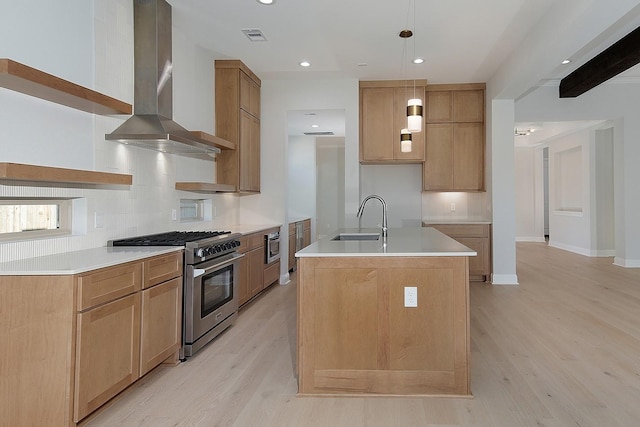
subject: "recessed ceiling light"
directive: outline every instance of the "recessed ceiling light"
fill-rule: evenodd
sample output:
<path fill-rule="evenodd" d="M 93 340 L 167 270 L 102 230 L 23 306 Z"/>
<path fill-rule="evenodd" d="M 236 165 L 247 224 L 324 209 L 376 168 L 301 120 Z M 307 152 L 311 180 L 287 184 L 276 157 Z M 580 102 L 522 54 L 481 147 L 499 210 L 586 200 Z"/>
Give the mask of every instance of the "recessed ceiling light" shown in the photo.
<path fill-rule="evenodd" d="M 266 5 L 270 5 L 275 3 L 275 0 L 256 0 L 260 3 Z"/>
<path fill-rule="evenodd" d="M 566 59 L 562 61 L 562 64 L 565 65 L 570 63 L 571 61 L 570 59 Z"/>
<path fill-rule="evenodd" d="M 420 58 L 415 58 L 413 61 L 414 64 L 422 64 L 424 61 L 424 59 Z"/>
<path fill-rule="evenodd" d="M 316 124 L 312 124 L 311 127 L 313 128 L 317 128 L 320 126 Z"/>
<path fill-rule="evenodd" d="M 306 61 L 303 61 L 299 63 L 300 66 L 305 67 L 309 67 L 311 65 L 310 62 Z"/>

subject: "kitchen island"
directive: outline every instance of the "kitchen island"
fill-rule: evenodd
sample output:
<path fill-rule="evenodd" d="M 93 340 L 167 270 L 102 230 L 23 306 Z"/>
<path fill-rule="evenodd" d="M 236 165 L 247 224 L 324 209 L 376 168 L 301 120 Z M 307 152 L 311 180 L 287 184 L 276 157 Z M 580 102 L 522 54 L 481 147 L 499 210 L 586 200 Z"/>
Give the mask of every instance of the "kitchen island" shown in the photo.
<path fill-rule="evenodd" d="M 297 347 L 298 394 L 303 395 L 432 395 L 469 396 L 469 296 L 468 257 L 475 256 L 475 252 L 433 228 L 389 228 L 387 239 L 383 239 L 379 229 L 343 230 L 317 242 L 298 252 Z"/>

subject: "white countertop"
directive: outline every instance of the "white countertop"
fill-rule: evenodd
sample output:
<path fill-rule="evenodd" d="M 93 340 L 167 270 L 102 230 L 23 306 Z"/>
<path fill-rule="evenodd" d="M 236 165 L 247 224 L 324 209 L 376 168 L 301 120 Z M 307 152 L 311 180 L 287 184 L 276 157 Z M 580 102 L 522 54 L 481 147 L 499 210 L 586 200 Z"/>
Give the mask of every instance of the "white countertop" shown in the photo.
<path fill-rule="evenodd" d="M 457 218 L 459 219 L 451 218 L 447 218 L 445 219 L 423 219 L 422 224 L 426 226 L 433 224 L 482 224 L 484 225 L 493 223 L 489 220 L 483 219 L 469 218 L 465 219 Z"/>
<path fill-rule="evenodd" d="M 129 262 L 184 249 L 182 247 L 168 246 L 146 247 L 106 247 L 101 247 L 12 261 L 0 263 L 0 276 L 5 275 L 71 275 Z M 280 228 L 281 224 L 239 224 L 223 226 L 216 229 L 240 233 L 245 235 L 260 232 L 274 228 Z"/>
<path fill-rule="evenodd" d="M 31 258 L 0 263 L 0 275 L 71 275 L 129 262 L 176 251 L 180 251 L 184 247 L 168 246 L 159 247 L 101 247 Z"/>
<path fill-rule="evenodd" d="M 223 230 L 240 233 L 245 235 L 263 231 L 274 228 L 280 228 L 282 224 L 237 224 L 233 225 L 219 226 L 219 230 Z"/>
<path fill-rule="evenodd" d="M 429 257 L 438 256 L 477 256 L 476 252 L 431 227 L 418 227 L 414 228 L 392 228 L 388 230 L 388 236 L 385 243 L 381 236 L 379 240 L 339 241 L 330 240 L 340 233 L 364 232 L 369 233 L 382 231 L 378 228 L 354 229 L 345 229 L 339 230 L 297 252 L 295 257 L 344 257 L 377 256 Z"/>

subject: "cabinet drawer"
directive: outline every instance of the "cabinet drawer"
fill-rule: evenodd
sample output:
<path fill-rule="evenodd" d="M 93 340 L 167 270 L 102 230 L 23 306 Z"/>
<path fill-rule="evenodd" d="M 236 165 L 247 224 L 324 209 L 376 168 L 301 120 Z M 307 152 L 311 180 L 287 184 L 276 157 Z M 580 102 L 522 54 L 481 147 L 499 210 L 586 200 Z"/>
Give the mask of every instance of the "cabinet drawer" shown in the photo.
<path fill-rule="evenodd" d="M 243 236 L 239 238 L 240 246 L 237 247 L 238 252 L 243 253 L 247 251 L 248 249 L 248 238 L 245 236 Z"/>
<path fill-rule="evenodd" d="M 309 219 L 307 219 L 303 221 L 303 229 L 310 229 L 311 227 L 311 220 Z"/>
<path fill-rule="evenodd" d="M 81 311 L 116 299 L 140 290 L 142 281 L 142 273 L 143 267 L 142 262 L 135 262 L 106 268 L 98 270 L 79 276 L 77 292 L 78 310 Z"/>
<path fill-rule="evenodd" d="M 258 248 L 262 246 L 264 246 L 264 235 L 266 232 L 264 233 L 254 233 L 247 236 L 247 242 L 248 248 L 246 249 L 250 250 Z"/>
<path fill-rule="evenodd" d="M 144 281 L 143 288 L 147 288 L 182 275 L 183 267 L 183 255 L 181 251 L 155 257 L 148 260 L 144 261 Z"/>
<path fill-rule="evenodd" d="M 279 279 L 280 261 L 277 261 L 272 264 L 268 265 L 264 270 L 263 279 L 263 286 L 266 287 L 270 285 Z"/>
<path fill-rule="evenodd" d="M 288 227 L 288 233 L 290 236 L 295 234 L 296 223 L 290 223 Z"/>
<path fill-rule="evenodd" d="M 489 237 L 489 224 L 425 224 L 434 228 L 451 237 Z"/>

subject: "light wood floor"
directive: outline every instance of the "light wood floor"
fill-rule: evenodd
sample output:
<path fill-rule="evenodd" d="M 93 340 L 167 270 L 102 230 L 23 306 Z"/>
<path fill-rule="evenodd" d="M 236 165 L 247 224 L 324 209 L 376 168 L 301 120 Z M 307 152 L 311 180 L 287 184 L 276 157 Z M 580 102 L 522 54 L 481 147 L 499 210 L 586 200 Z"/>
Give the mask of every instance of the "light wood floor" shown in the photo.
<path fill-rule="evenodd" d="M 261 298 L 243 309 L 236 324 L 194 357 L 175 367 L 160 367 L 138 382 L 113 403 L 89 420 L 87 426 L 320 426 L 324 427 L 347 426 L 509 426 L 640 426 L 640 270 L 614 267 L 610 258 L 589 258 L 552 248 L 540 243 L 519 243 L 517 250 L 519 286 L 496 286 L 471 283 L 471 387 L 474 395 L 472 399 L 438 398 L 299 398 L 294 377 L 295 347 L 295 282 L 285 286 L 274 286 Z"/>

